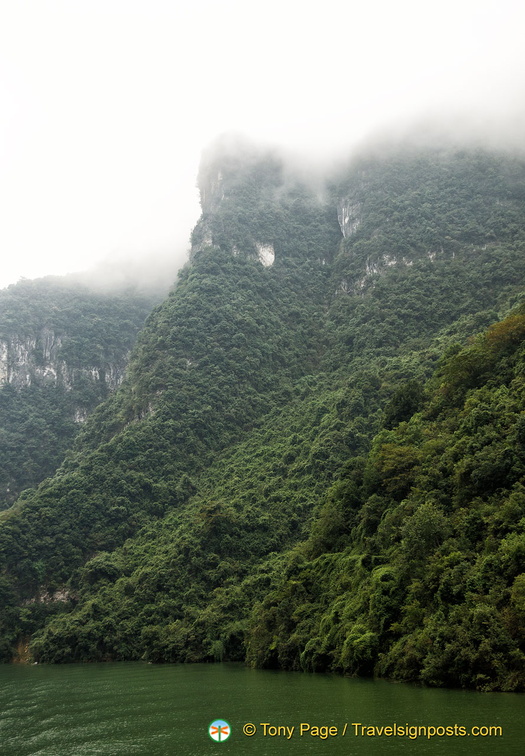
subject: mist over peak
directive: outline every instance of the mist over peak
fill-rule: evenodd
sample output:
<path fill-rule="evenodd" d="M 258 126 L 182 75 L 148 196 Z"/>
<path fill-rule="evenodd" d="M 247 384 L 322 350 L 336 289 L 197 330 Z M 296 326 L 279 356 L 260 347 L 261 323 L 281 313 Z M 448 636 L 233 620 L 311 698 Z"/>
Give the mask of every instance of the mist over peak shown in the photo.
<path fill-rule="evenodd" d="M 96 291 L 105 292 L 118 292 L 127 289 L 135 289 L 146 294 L 165 296 L 176 281 L 178 271 L 187 260 L 188 256 L 188 248 L 176 250 L 170 249 L 155 249 L 149 252 L 122 253 L 108 257 L 85 271 L 68 274 L 64 279 L 72 281 L 77 281 Z"/>
<path fill-rule="evenodd" d="M 315 184 L 317 176 L 371 139 L 400 138 L 418 122 L 428 121 L 431 141 L 443 130 L 468 143 L 477 141 L 497 149 L 522 149 L 525 54 L 522 38 L 525 8 L 515 0 L 446 1 L 429 7 L 413 0 L 378 1 L 359 6 L 328 0 L 321 9 L 291 0 L 285 3 L 269 0 L 264 11 L 230 0 L 220 6 L 210 0 L 199 0 L 190 6 L 164 2 L 110 0 L 106 2 L 68 3 L 43 0 L 32 3 L 30 15 L 22 4 L 4 4 L 0 12 L 0 201 L 3 212 L 0 245 L 4 256 L 0 286 L 19 279 L 88 269 L 114 255 L 114 250 L 139 249 L 145 261 L 159 245 L 183 250 L 200 212 L 195 184 L 202 147 L 224 132 L 239 132 L 258 145 L 279 145 L 277 152 L 287 154 L 283 171 L 300 172 Z M 250 159 L 246 142 L 222 139 L 222 152 Z"/>

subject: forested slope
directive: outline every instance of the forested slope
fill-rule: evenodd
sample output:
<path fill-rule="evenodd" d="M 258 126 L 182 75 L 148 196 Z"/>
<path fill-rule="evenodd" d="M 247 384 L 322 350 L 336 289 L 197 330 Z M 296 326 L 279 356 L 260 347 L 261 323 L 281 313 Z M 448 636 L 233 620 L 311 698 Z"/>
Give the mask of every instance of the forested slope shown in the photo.
<path fill-rule="evenodd" d="M 120 384 L 134 341 L 147 316 L 160 297 L 152 292 L 145 293 L 134 289 L 102 293 L 65 277 L 49 277 L 35 280 L 23 280 L 0 291 L 0 510 L 10 506 L 24 489 L 35 486 L 55 471 L 87 415 Z"/>
<path fill-rule="evenodd" d="M 276 154 L 224 144 L 206 157 L 200 174 L 203 215 L 193 234 L 193 257 L 170 296 L 147 320 L 122 387 L 90 417 L 59 474 L 17 503 L 1 525 L 0 540 L 6 610 L 2 623 L 4 659 L 12 658 L 14 644 L 31 639 L 31 652 L 38 661 L 129 659 L 184 661 L 245 658 L 259 665 L 385 675 L 442 684 L 513 689 L 523 686 L 523 609 L 520 603 L 520 481 L 522 466 L 519 437 L 522 310 L 462 347 L 521 300 L 525 270 L 525 164 L 515 157 L 458 149 L 400 150 L 363 156 L 340 169 L 323 192 L 293 175 Z M 483 421 L 470 419 L 481 401 Z"/>
<path fill-rule="evenodd" d="M 444 360 L 426 387 L 426 395 L 414 415 L 408 407 L 413 387 L 401 388 L 388 407 L 389 427 L 375 436 L 369 456 L 356 460 L 351 471 L 330 490 L 308 540 L 289 554 L 277 587 L 258 605 L 250 620 L 248 659 L 260 665 L 312 670 L 337 670 L 352 674 L 377 674 L 441 685 L 460 685 L 485 689 L 522 689 L 525 682 L 525 490 L 524 486 L 525 368 L 525 310 L 522 306 L 516 313 L 494 325 L 467 348 Z"/>

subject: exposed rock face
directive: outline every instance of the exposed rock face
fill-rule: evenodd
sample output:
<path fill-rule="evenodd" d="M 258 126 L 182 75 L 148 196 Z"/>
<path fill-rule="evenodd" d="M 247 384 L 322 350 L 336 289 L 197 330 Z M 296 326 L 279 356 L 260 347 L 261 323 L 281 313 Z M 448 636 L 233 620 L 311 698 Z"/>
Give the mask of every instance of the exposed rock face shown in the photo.
<path fill-rule="evenodd" d="M 8 382 L 8 347 L 5 341 L 0 341 L 0 384 L 4 384 Z"/>
<path fill-rule="evenodd" d="M 198 177 L 202 214 L 192 234 L 190 260 L 206 250 L 217 249 L 235 256 L 258 262 L 266 268 L 286 266 L 290 261 L 309 260 L 325 265 L 332 260 L 338 246 L 342 240 L 340 227 L 337 221 L 336 200 L 314 186 L 297 166 L 276 151 L 255 146 L 240 139 L 223 137 L 203 154 Z M 345 227 L 358 224 L 358 220 L 345 205 L 343 213 Z M 353 211 L 355 215 L 360 209 L 356 206 Z"/>
<path fill-rule="evenodd" d="M 259 261 L 266 267 L 270 266 L 274 263 L 275 257 L 275 252 L 273 244 L 265 244 L 267 245 L 256 243 Z"/>
<path fill-rule="evenodd" d="M 348 238 L 356 232 L 361 222 L 361 203 L 353 201 L 345 197 L 344 199 L 340 200 L 337 207 L 338 221 L 344 238 Z"/>
<path fill-rule="evenodd" d="M 367 258 L 365 265 L 365 271 L 363 276 L 355 281 L 353 286 L 348 286 L 348 282 L 342 282 L 341 290 L 346 292 L 359 293 L 363 291 L 370 280 L 376 278 L 384 273 L 389 268 L 401 265 L 411 267 L 414 262 L 404 257 L 398 257 L 386 254 L 372 262 L 371 258 Z"/>
<path fill-rule="evenodd" d="M 220 203 L 224 198 L 225 195 L 223 183 L 223 172 L 219 169 L 215 172 L 210 170 L 205 179 L 201 179 L 200 186 L 201 206 L 204 213 L 212 212 Z"/>
<path fill-rule="evenodd" d="M 94 382 L 103 382 L 109 390 L 113 390 L 123 381 L 125 361 L 122 365 L 109 362 L 103 366 L 95 366 L 71 367 L 60 355 L 64 337 L 56 333 L 51 328 L 43 327 L 37 334 L 27 337 L 22 337 L 16 334 L 0 340 L 0 385 L 10 384 L 18 388 L 31 385 L 35 380 L 63 386 L 67 389 L 71 389 L 76 378 L 84 375 Z"/>
<path fill-rule="evenodd" d="M 133 289 L 112 293 L 98 292 L 78 283 L 51 277 L 32 281 L 24 280 L 0 291 L 0 481 L 0 511 L 11 506 L 23 489 L 33 488 L 57 469 L 80 427 L 99 403 L 121 384 L 136 336 L 157 299 L 157 295 L 143 294 Z"/>
<path fill-rule="evenodd" d="M 260 260 L 263 265 L 268 266 L 274 262 L 275 252 L 273 246 L 266 237 L 253 234 L 254 216 L 260 215 L 265 201 L 282 185 L 282 168 L 281 161 L 245 140 L 235 137 L 223 136 L 203 154 L 198 179 L 202 215 L 192 234 L 191 257 L 208 247 L 228 248 L 234 255 L 243 255 Z M 248 172 L 256 175 L 259 170 L 258 180 L 246 191 L 245 177 Z M 246 208 L 246 217 L 240 221 L 235 209 L 240 202 Z"/>

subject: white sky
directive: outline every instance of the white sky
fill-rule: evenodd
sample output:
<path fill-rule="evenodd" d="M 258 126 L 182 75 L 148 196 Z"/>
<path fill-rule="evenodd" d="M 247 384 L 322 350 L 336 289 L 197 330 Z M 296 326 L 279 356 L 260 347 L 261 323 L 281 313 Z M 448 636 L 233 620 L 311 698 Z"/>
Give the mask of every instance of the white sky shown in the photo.
<path fill-rule="evenodd" d="M 233 0 L 0 0 L 0 286 L 28 277 L 82 270 L 102 259 L 113 261 L 129 253 L 138 256 L 173 255 L 183 259 L 191 229 L 199 214 L 196 177 L 201 150 L 218 134 L 229 129 L 319 156 L 351 144 L 380 127 L 423 114 L 460 110 L 482 121 L 512 122 L 525 104 L 525 3 L 521 0 L 442 0 L 428 4 L 420 0 L 311 0 L 266 0 L 261 4 Z"/>

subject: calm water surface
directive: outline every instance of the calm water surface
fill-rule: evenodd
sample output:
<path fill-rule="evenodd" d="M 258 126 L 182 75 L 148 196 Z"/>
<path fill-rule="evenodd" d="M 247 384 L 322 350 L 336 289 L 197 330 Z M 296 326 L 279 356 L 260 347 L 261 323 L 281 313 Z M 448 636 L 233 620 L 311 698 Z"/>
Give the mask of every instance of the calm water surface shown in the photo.
<path fill-rule="evenodd" d="M 381 681 L 347 679 L 333 676 L 249 670 L 238 664 L 161 666 L 128 663 L 56 666 L 0 666 L 0 755 L 5 756 L 134 756 L 200 756 L 204 754 L 245 754 L 251 756 L 286 754 L 369 756 L 378 754 L 386 756 L 484 754 L 511 756 L 525 754 L 525 696 L 518 694 L 478 694 L 470 692 L 426 689 Z M 416 739 L 397 735 L 356 735 L 354 723 L 378 727 L 430 726 L 441 727 L 502 727 L 503 736 L 420 736 Z M 219 744 L 208 737 L 208 724 L 220 717 L 231 724 L 232 734 L 228 740 Z M 337 735 L 322 739 L 307 732 L 300 737 L 300 723 L 316 727 L 337 727 Z M 295 727 L 291 739 L 283 735 L 270 735 L 270 727 Z M 241 730 L 247 722 L 256 725 L 257 732 L 249 738 Z M 266 737 L 261 723 L 268 723 Z"/>

